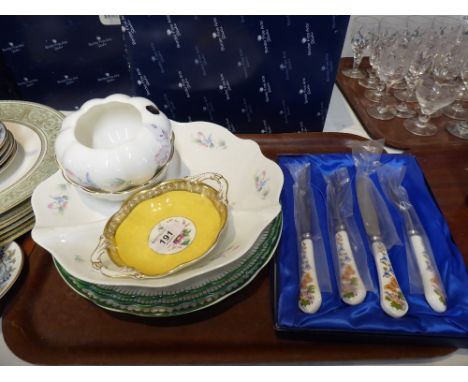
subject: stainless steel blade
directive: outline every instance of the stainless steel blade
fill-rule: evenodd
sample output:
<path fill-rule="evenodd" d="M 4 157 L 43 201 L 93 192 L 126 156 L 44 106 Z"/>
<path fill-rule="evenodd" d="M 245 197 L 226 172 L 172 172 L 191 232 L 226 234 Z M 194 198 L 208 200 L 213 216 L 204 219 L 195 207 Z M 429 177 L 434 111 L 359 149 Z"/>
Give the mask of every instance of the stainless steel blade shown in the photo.
<path fill-rule="evenodd" d="M 346 191 L 345 187 L 349 182 L 349 177 L 348 172 L 345 167 L 340 168 L 330 175 L 329 194 L 330 201 L 329 206 L 331 210 L 331 215 L 335 221 L 335 225 L 338 230 L 344 229 L 343 211 L 344 203 L 346 195 Z"/>
<path fill-rule="evenodd" d="M 372 185 L 370 180 L 365 176 L 358 176 L 356 181 L 357 195 L 358 202 L 361 214 L 365 227 L 367 234 L 371 237 L 380 238 L 381 234 L 377 214 L 370 191 Z"/>
<path fill-rule="evenodd" d="M 296 194 L 296 201 L 297 211 L 296 213 L 299 225 L 300 235 L 311 234 L 312 232 L 312 226 L 311 221 L 312 211 L 311 198 L 310 191 L 306 188 L 298 187 Z"/>
<path fill-rule="evenodd" d="M 327 193 L 328 191 L 327 197 L 329 202 L 328 205 L 330 214 L 333 220 L 335 220 L 335 225 L 338 225 L 340 222 L 340 214 L 338 208 L 338 204 L 335 186 L 332 176 L 331 178 L 330 176 L 331 180 L 327 186 Z"/>

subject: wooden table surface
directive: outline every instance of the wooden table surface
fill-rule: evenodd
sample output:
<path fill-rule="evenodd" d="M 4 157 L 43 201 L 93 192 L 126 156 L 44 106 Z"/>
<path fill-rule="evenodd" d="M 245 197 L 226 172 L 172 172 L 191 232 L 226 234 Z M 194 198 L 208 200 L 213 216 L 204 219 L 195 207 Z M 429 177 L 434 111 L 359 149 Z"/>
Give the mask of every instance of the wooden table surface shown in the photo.
<path fill-rule="evenodd" d="M 11 350 L 21 358 L 32 363 L 49 364 L 190 364 L 340 362 L 355 360 L 365 361 L 378 360 L 402 360 L 428 358 L 450 354 L 456 347 L 431 344 L 415 344 L 410 341 L 387 343 L 361 338 L 356 342 L 345 336 L 312 335 L 307 338 L 281 335 L 274 331 L 272 283 L 272 264 L 261 272 L 246 288 L 214 306 L 192 314 L 175 318 L 141 318 L 108 311 L 100 308 L 76 294 L 63 281 L 54 267 L 50 255 L 25 235 L 20 242 L 26 254 L 25 268 L 18 282 L 2 301 L 4 338 Z M 451 228 L 454 239 L 468 262 L 468 207 L 468 147 L 458 147 L 440 151 L 422 150 L 414 152 L 425 173 L 429 184 Z M 352 141 L 362 139 L 349 134 L 331 133 L 306 133 L 304 134 L 246 135 L 241 137 L 257 140 L 266 156 L 274 159 L 278 154 L 305 153 L 348 152 Z"/>

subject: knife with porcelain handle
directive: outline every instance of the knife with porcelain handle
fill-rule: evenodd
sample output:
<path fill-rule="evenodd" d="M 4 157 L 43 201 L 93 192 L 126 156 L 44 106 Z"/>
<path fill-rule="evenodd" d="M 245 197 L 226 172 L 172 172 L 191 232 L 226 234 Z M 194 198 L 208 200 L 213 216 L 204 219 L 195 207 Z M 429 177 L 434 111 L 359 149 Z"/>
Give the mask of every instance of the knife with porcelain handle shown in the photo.
<path fill-rule="evenodd" d="M 300 287 L 298 301 L 298 306 L 303 312 L 311 314 L 317 312 L 321 305 L 322 299 L 317 277 L 314 254 L 314 247 L 312 237 L 312 226 L 311 222 L 312 214 L 311 199 L 312 195 L 308 185 L 306 173 L 303 171 L 294 187 L 296 215 L 296 227 L 299 237 L 299 267 Z"/>
<path fill-rule="evenodd" d="M 369 237 L 377 269 L 380 293 L 380 304 L 384 312 L 390 316 L 396 318 L 404 317 L 408 310 L 408 304 L 396 278 L 387 250 L 382 240 L 381 232 L 377 215 L 371 192 L 372 182 L 367 176 L 357 176 L 356 183 L 358 203 L 366 232 Z"/>
<path fill-rule="evenodd" d="M 335 241 L 339 272 L 340 294 L 343 301 L 350 305 L 356 305 L 362 302 L 366 296 L 366 290 L 358 269 L 350 243 L 347 228 L 341 210 L 344 203 L 346 190 L 344 186 L 349 186 L 350 180 L 347 171 L 342 171 L 338 170 L 330 176 L 330 181 L 328 188 L 329 205 L 331 210 L 331 215 L 335 232 Z"/>

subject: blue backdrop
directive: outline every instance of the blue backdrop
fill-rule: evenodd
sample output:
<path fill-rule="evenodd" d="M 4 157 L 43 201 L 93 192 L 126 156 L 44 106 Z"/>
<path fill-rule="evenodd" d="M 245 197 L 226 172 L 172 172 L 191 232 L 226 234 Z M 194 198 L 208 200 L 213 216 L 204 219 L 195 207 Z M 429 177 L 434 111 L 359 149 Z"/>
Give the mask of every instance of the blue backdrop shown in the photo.
<path fill-rule="evenodd" d="M 257 133 L 311 131 L 322 131 L 325 120 L 348 22 L 349 16 L 121 16 L 121 25 L 104 25 L 97 16 L 1 16 L 0 51 L 4 69 L 0 69 L 0 97 L 11 98 L 14 93 L 17 98 L 44 103 L 59 109 L 74 110 L 88 99 L 118 92 L 151 98 L 171 119 L 179 121 L 205 120 L 220 124 L 237 133 Z"/>

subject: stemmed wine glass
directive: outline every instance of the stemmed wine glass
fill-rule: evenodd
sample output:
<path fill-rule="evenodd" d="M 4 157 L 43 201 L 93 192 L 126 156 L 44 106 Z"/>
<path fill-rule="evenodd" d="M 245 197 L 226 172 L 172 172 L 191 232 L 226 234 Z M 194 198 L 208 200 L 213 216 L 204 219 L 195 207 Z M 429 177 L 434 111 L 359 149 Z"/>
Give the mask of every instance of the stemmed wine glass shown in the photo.
<path fill-rule="evenodd" d="M 452 122 L 447 125 L 447 130 L 453 135 L 458 137 L 462 139 L 468 139 L 468 117 L 462 121 Z M 461 77 L 463 81 L 466 88 L 468 88 L 468 54 L 461 69 Z"/>
<path fill-rule="evenodd" d="M 368 73 L 368 77 L 363 79 L 359 79 L 358 83 L 362 86 L 367 89 L 377 89 L 378 82 L 378 78 L 376 72 L 376 60 L 378 49 L 378 24 L 376 29 L 371 32 L 371 36 L 368 48 L 369 60 L 370 67 L 367 71 Z"/>
<path fill-rule="evenodd" d="M 433 29 L 438 45 L 438 51 L 443 52 L 445 47 L 449 48 L 451 46 L 458 40 L 461 34 L 462 30 L 462 23 L 461 19 L 451 16 L 436 16 L 433 21 Z"/>
<path fill-rule="evenodd" d="M 407 39 L 405 38 L 406 28 L 406 21 L 404 18 L 395 16 L 386 16 L 380 21 L 379 32 L 379 53 L 377 72 L 382 83 L 382 87 L 378 88 L 379 91 L 385 89 L 385 95 L 382 100 L 378 105 L 372 106 L 367 109 L 368 114 L 372 117 L 381 120 L 388 120 L 394 118 L 395 114 L 394 108 L 389 106 L 389 91 L 392 85 L 401 80 L 408 69 L 408 58 Z"/>
<path fill-rule="evenodd" d="M 453 78 L 457 78 L 459 80 L 458 95 L 457 99 L 454 103 L 443 110 L 444 115 L 453 119 L 464 120 L 468 119 L 468 108 L 464 107 L 462 101 L 466 87 L 463 85 L 463 81 L 461 77 L 462 67 L 467 55 L 468 47 L 468 25 L 465 30 L 460 34 L 449 54 L 444 55 L 452 58 L 449 63 L 449 67 L 445 69 Z"/>
<path fill-rule="evenodd" d="M 407 85 L 406 89 L 394 91 L 394 95 L 398 100 L 406 102 L 417 102 L 417 100 L 414 92 L 417 79 L 431 67 L 434 45 L 434 40 L 431 35 L 433 19 L 426 16 L 409 16 L 407 20 L 407 33 L 409 48 L 414 52 L 411 59 L 409 69 L 405 75 L 405 80 Z"/>
<path fill-rule="evenodd" d="M 369 53 L 369 62 L 371 66 L 372 70 L 372 74 L 375 78 L 375 88 L 368 87 L 364 94 L 365 98 L 373 102 L 381 102 L 384 95 L 385 88 L 385 84 L 380 80 L 378 72 L 380 56 L 380 49 L 381 49 L 378 37 L 378 34 L 374 40 L 373 44 Z"/>
<path fill-rule="evenodd" d="M 372 31 L 377 30 L 379 22 L 376 18 L 369 16 L 361 16 L 354 19 L 353 23 L 351 39 L 351 45 L 353 52 L 353 67 L 342 71 L 344 75 L 350 78 L 357 79 L 365 78 L 365 75 L 363 71 L 358 68 L 362 60 L 365 50 L 368 46 L 372 37 Z"/>
<path fill-rule="evenodd" d="M 437 134 L 437 127 L 433 124 L 429 122 L 432 114 L 453 102 L 456 97 L 456 92 L 454 91 L 456 86 L 454 82 L 439 82 L 431 73 L 427 73 L 419 79 L 416 85 L 416 95 L 420 108 L 420 114 L 417 119 L 413 118 L 404 121 L 404 127 L 411 133 L 422 136 L 429 136 Z"/>

